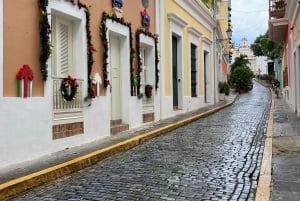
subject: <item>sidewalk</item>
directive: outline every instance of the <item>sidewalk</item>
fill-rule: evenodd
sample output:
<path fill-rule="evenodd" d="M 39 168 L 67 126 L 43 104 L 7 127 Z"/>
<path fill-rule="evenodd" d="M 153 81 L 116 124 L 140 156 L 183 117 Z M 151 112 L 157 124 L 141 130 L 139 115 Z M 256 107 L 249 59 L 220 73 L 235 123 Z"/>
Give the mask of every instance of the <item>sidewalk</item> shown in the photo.
<path fill-rule="evenodd" d="M 144 142 L 145 141 L 163 134 L 189 123 L 198 119 L 205 117 L 233 104 L 238 95 L 231 93 L 225 100 L 213 105 L 207 106 L 195 111 L 183 114 L 157 122 L 151 123 L 137 129 L 134 129 L 90 143 L 81 146 L 68 149 L 31 161 L 5 168 L 0 169 L 0 200 L 1 200 L 34 187 L 53 180 L 92 165 L 110 156 L 130 149 Z"/>
<path fill-rule="evenodd" d="M 273 151 L 272 174 L 272 184 L 271 201 L 299 201 L 300 197 L 300 117 L 296 115 L 296 113 L 291 110 L 283 98 L 274 98 L 274 118 L 273 141 Z"/>
<path fill-rule="evenodd" d="M 296 115 L 296 113 L 291 110 L 286 102 L 282 96 L 278 98 L 273 98 L 273 105 L 271 106 L 270 115 L 271 127 L 270 136 L 267 136 L 267 140 L 270 139 L 271 144 L 267 152 L 271 152 L 272 167 L 271 174 L 272 177 L 271 184 L 270 201 L 300 201 L 300 117 Z M 271 85 L 260 80 L 256 80 L 266 87 L 271 87 Z M 261 175 L 264 170 L 261 168 Z M 265 187 L 268 185 L 266 182 Z M 266 177 L 269 175 L 265 175 Z M 267 142 L 266 145 L 267 148 Z"/>

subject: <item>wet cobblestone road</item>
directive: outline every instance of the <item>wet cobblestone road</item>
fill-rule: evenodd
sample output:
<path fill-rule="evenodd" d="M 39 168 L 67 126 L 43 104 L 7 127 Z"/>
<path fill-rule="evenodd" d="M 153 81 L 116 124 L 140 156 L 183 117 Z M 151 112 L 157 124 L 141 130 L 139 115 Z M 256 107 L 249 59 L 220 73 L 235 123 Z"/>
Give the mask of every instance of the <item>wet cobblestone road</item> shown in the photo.
<path fill-rule="evenodd" d="M 197 121 L 173 131 L 168 134 L 151 140 L 128 151 L 109 158 L 95 165 L 45 185 L 38 187 L 19 195 L 11 200 L 118 200 L 216 200 L 220 201 L 231 200 L 254 200 L 257 183 L 264 145 L 264 137 L 269 110 L 270 97 L 267 89 L 255 83 L 253 90 L 247 94 L 242 94 L 232 106 L 203 119 Z"/>

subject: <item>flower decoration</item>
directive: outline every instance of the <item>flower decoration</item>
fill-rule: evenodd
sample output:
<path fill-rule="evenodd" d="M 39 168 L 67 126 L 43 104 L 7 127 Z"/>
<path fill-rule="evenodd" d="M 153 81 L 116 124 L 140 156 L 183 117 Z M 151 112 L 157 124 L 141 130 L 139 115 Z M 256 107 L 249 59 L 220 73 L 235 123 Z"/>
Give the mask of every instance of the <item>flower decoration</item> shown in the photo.
<path fill-rule="evenodd" d="M 159 71 L 158 66 L 159 60 L 157 44 L 158 44 L 158 37 L 157 35 L 147 31 L 142 27 L 136 31 L 136 41 L 137 59 L 137 65 L 138 63 L 136 75 L 138 83 L 138 86 L 140 86 L 142 85 L 140 84 L 141 80 L 140 74 L 142 71 L 142 59 L 140 53 L 140 45 L 141 47 L 140 40 L 140 35 L 143 34 L 154 39 L 155 43 L 155 87 L 156 91 L 158 89 L 159 75 Z M 140 88 L 138 87 L 137 90 L 137 94 L 140 94 Z"/>
<path fill-rule="evenodd" d="M 51 27 L 48 21 L 48 16 L 47 12 L 48 0 L 39 0 L 40 16 L 40 61 L 42 78 L 45 82 L 46 81 L 48 76 L 47 61 L 51 54 L 51 50 L 52 46 L 50 42 Z M 93 57 L 93 53 L 95 50 L 91 42 L 92 41 L 90 27 L 90 14 L 89 7 L 86 5 L 80 2 L 80 0 L 65 0 L 67 1 L 78 7 L 78 9 L 82 9 L 83 8 L 85 13 L 86 19 L 86 24 L 87 48 L 87 56 L 88 58 L 87 63 L 88 73 L 87 77 L 88 83 L 88 97 L 86 98 L 91 98 L 93 95 L 92 79 L 90 77 L 92 69 L 92 66 L 94 62 Z"/>
<path fill-rule="evenodd" d="M 115 22 L 128 27 L 129 28 L 130 42 L 130 69 L 131 75 L 130 80 L 131 78 L 131 84 L 133 81 L 133 60 L 135 53 L 134 49 L 132 47 L 132 34 L 131 23 L 127 22 L 125 22 L 123 16 L 122 18 L 118 18 L 117 16 L 112 13 L 109 14 L 105 12 L 102 13 L 101 27 L 100 25 L 101 36 L 101 40 L 104 48 L 103 53 L 103 74 L 104 82 L 103 87 L 106 88 L 110 85 L 110 82 L 108 78 L 108 73 L 107 69 L 108 65 L 108 58 L 109 44 L 108 40 L 107 31 L 106 20 L 109 19 Z M 131 90 L 131 95 L 133 95 L 133 91 Z M 131 89 L 133 88 L 132 84 L 131 86 Z"/>
<path fill-rule="evenodd" d="M 73 101 L 75 98 L 76 92 L 77 94 L 78 86 L 79 86 L 76 79 L 70 76 L 66 77 L 68 78 L 64 78 L 61 84 L 60 89 L 62 95 L 65 101 Z"/>
<path fill-rule="evenodd" d="M 51 46 L 50 39 L 51 29 L 50 25 L 48 21 L 48 16 L 47 12 L 48 0 L 41 0 L 39 1 L 40 17 L 39 25 L 40 27 L 40 68 L 43 80 L 46 81 L 48 76 L 48 68 L 47 61 L 51 54 L 51 50 L 52 44 Z"/>

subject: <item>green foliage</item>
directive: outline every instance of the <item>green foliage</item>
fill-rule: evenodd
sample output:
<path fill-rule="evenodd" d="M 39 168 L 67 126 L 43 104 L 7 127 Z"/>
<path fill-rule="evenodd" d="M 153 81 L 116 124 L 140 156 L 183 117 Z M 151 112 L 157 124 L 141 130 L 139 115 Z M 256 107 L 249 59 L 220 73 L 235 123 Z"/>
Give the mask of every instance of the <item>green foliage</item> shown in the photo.
<path fill-rule="evenodd" d="M 221 2 L 221 0 L 202 0 L 203 3 L 209 8 L 216 9 L 218 1 L 219 2 Z"/>
<path fill-rule="evenodd" d="M 234 61 L 231 66 L 231 72 L 233 72 L 236 67 L 247 67 L 250 63 L 248 59 L 248 56 L 246 55 L 240 55 L 240 57 L 236 57 Z"/>
<path fill-rule="evenodd" d="M 272 60 L 276 58 L 278 58 L 282 55 L 283 47 L 282 43 L 273 42 L 269 37 L 269 35 L 267 31 L 264 35 L 261 35 L 256 38 L 254 42 L 250 47 L 253 52 L 255 56 L 265 56 Z"/>
<path fill-rule="evenodd" d="M 225 93 L 224 88 L 224 82 L 219 81 L 221 82 L 218 83 L 219 93 Z"/>
<path fill-rule="evenodd" d="M 275 76 L 274 73 L 272 74 L 263 74 L 260 78 L 261 80 L 265 80 L 271 83 L 271 82 L 275 80 Z"/>
<path fill-rule="evenodd" d="M 226 82 L 224 82 L 224 86 L 223 86 L 225 94 L 225 95 L 229 95 L 230 91 L 230 85 Z"/>
<path fill-rule="evenodd" d="M 231 81 L 235 84 L 237 89 L 240 90 L 244 90 L 248 91 L 250 87 L 252 84 L 253 73 L 249 67 L 245 67 L 241 66 L 240 67 L 236 67 L 231 74 Z"/>
<path fill-rule="evenodd" d="M 220 81 L 218 85 L 219 91 L 219 93 L 225 93 L 225 95 L 229 95 L 230 89 L 230 85 L 226 82 L 222 82 Z"/>

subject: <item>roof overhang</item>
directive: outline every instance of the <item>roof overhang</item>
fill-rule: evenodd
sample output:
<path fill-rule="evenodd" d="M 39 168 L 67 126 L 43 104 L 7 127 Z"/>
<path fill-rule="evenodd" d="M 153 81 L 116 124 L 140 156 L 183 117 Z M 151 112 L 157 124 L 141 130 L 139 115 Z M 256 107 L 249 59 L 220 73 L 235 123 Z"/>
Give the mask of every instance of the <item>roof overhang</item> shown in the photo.
<path fill-rule="evenodd" d="M 270 19 L 269 22 L 269 35 L 271 40 L 275 42 L 281 42 L 285 41 L 287 31 L 288 27 L 288 18 L 280 18 L 278 19 Z"/>

